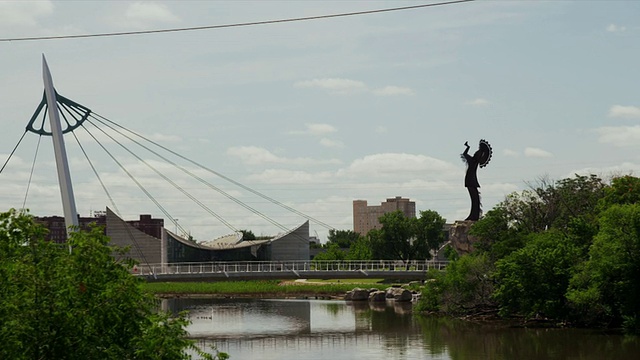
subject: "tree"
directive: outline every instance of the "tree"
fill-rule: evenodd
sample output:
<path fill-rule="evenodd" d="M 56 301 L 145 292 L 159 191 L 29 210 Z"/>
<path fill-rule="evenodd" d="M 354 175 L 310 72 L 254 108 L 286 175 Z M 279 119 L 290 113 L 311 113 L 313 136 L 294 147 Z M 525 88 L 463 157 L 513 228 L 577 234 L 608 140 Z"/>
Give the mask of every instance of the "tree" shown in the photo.
<path fill-rule="evenodd" d="M 530 185 L 531 189 L 509 195 L 498 207 L 504 210 L 506 218 L 510 227 L 524 234 L 543 231 L 553 228 L 564 230 L 568 227 L 570 220 L 577 217 L 584 217 L 593 222 L 597 213 L 596 208 L 599 201 L 604 195 L 605 184 L 595 175 L 585 176 L 577 175 L 573 178 L 568 178 L 560 180 L 555 183 L 545 179 L 540 180 L 537 185 Z"/>
<path fill-rule="evenodd" d="M 243 240 L 248 241 L 252 240 L 256 240 L 256 237 L 254 233 L 250 230 L 240 230 L 240 231 L 243 235 Z"/>
<path fill-rule="evenodd" d="M 372 254 L 375 259 L 401 260 L 407 262 L 411 260 L 422 259 L 430 259 L 432 255 L 429 251 L 437 249 L 444 240 L 443 228 L 446 221 L 436 211 L 421 211 L 419 219 L 406 217 L 401 211 L 397 211 L 384 214 L 379 220 L 382 225 L 381 230 L 374 229 L 369 232 L 368 237 L 371 244 Z"/>
<path fill-rule="evenodd" d="M 370 242 L 368 238 L 361 236 L 356 242 L 352 243 L 351 247 L 346 255 L 346 260 L 372 260 L 373 256 Z"/>
<path fill-rule="evenodd" d="M 568 289 L 573 270 L 581 261 L 580 250 L 572 241 L 559 231 L 555 230 L 541 233 L 530 234 L 524 247 L 515 251 L 496 262 L 496 270 L 494 276 L 496 283 L 496 290 L 493 297 L 498 301 L 502 315 L 513 314 L 522 314 L 529 317 L 538 316 L 554 318 L 563 318 L 567 312 L 565 293 Z"/>
<path fill-rule="evenodd" d="M 0 214 L 0 337 L 3 341 L 0 351 L 1 359 L 190 359 L 186 350 L 190 349 L 211 360 L 213 356 L 201 353 L 188 338 L 184 327 L 188 322 L 183 315 L 171 319 L 168 314 L 157 311 L 157 299 L 141 290 L 140 280 L 130 274 L 132 262 L 118 262 L 111 256 L 113 249 L 107 245 L 109 240 L 98 227 L 94 227 L 89 231 L 76 231 L 65 245 L 44 241 L 45 229 L 34 223 L 32 217 L 13 210 Z M 227 354 L 220 354 L 216 358 L 225 359 Z"/>
<path fill-rule="evenodd" d="M 486 254 L 469 254 L 450 262 L 447 266 L 446 272 L 431 272 L 432 281 L 427 282 L 418 305 L 418 311 L 440 311 L 450 314 L 457 314 L 490 310 L 495 309 L 495 303 L 492 299 L 494 285 L 492 274 L 494 267 Z"/>
<path fill-rule="evenodd" d="M 488 211 L 484 217 L 472 225 L 469 233 L 477 238 L 478 242 L 473 245 L 478 252 L 485 253 L 494 261 L 502 258 L 514 251 L 524 246 L 524 238 L 516 228 L 510 225 L 508 211 L 498 204 L 494 209 Z"/>
<path fill-rule="evenodd" d="M 339 247 L 337 243 L 330 243 L 325 247 L 325 251 L 319 253 L 314 257 L 313 261 L 326 261 L 345 260 L 346 256 L 346 252 Z"/>
<path fill-rule="evenodd" d="M 589 259 L 571 281 L 571 288 L 568 292 L 567 296 L 581 317 L 595 321 L 600 321 L 617 325 L 622 324 L 629 332 L 640 333 L 640 204 L 629 204 L 619 205 L 615 204 L 604 211 L 600 218 L 600 229 L 589 251 Z"/>
<path fill-rule="evenodd" d="M 341 248 L 347 249 L 351 247 L 361 236 L 357 233 L 351 230 L 342 230 L 330 229 L 329 232 L 327 245 L 335 243 Z"/>

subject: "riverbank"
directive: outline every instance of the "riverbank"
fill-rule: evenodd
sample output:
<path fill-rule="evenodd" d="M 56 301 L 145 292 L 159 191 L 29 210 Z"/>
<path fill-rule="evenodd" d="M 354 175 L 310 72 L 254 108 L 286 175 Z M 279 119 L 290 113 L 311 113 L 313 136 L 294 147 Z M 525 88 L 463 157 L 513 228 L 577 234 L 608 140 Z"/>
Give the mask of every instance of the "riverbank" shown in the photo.
<path fill-rule="evenodd" d="M 325 281 L 320 282 L 304 281 L 286 281 L 268 280 L 264 281 L 203 282 L 173 282 L 143 283 L 142 286 L 144 290 L 162 298 L 173 297 L 244 297 L 267 298 L 342 298 L 346 292 L 356 287 L 366 288 L 390 286 L 381 282 L 354 282 L 343 280 L 339 282 Z"/>

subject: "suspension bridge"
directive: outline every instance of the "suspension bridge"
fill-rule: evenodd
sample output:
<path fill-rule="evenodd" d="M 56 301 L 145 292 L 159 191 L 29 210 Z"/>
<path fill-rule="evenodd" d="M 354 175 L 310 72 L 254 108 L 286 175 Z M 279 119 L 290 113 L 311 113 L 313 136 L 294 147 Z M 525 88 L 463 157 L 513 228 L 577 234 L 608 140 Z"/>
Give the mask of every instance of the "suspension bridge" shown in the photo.
<path fill-rule="evenodd" d="M 39 136 L 22 208 L 25 209 L 42 137 L 52 137 L 66 230 L 78 229 L 79 223 L 64 136 L 69 134 L 74 140 L 110 204 L 107 210 L 106 231 L 116 245 L 129 245 L 140 264 L 135 273 L 152 281 L 159 280 L 184 281 L 197 280 L 275 278 L 284 279 L 307 278 L 345 278 L 364 277 L 423 278 L 428 269 L 445 267 L 443 263 L 422 261 L 401 265 L 396 262 L 375 261 L 369 262 L 309 262 L 309 221 L 330 230 L 332 226 L 237 181 L 196 161 L 190 159 L 148 137 L 125 127 L 58 93 L 54 86 L 44 54 L 42 58 L 44 89 L 43 96 L 20 138 L 0 170 L 2 174 L 28 132 Z M 163 229 L 161 238 L 150 238 L 137 233 L 122 220 L 116 198 L 98 169 L 103 161 L 92 160 L 87 147 L 81 140 L 80 131 L 100 150 L 102 159 L 110 160 L 155 206 L 173 226 L 176 232 Z M 190 233 L 171 213 L 163 198 L 164 192 L 152 191 L 118 155 L 123 153 L 136 161 L 135 165 L 151 171 L 154 181 L 161 180 L 209 215 L 215 222 L 227 228 L 233 234 L 198 243 L 186 236 L 176 235 Z M 280 230 L 281 234 L 269 240 L 245 240 L 239 227 L 208 205 L 207 197 L 193 192 L 179 179 L 173 178 L 174 173 L 189 178 L 230 203 L 251 213 L 252 218 L 261 220 Z M 305 224 L 294 228 L 285 225 L 234 195 L 238 191 L 257 197 L 305 220 Z M 235 189 L 228 190 L 210 180 L 211 176 Z M 113 143 L 117 146 L 118 152 L 108 147 Z"/>
<path fill-rule="evenodd" d="M 383 260 L 362 261 L 356 260 L 354 261 L 289 261 L 215 262 L 193 263 L 153 264 L 135 272 L 139 276 L 143 276 L 149 281 L 203 281 L 236 280 L 252 280 L 259 279 L 264 280 L 305 279 L 335 279 L 376 278 L 410 280 L 425 280 L 429 270 L 444 270 L 447 265 L 447 261 L 411 261 L 407 262 Z"/>

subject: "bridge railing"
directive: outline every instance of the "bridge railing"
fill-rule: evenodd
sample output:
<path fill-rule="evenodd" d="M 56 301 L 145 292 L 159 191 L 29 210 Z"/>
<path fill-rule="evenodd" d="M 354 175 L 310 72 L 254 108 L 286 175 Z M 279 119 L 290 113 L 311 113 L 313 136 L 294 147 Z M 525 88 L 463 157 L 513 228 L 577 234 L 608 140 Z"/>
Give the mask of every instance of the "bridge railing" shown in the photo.
<path fill-rule="evenodd" d="M 447 266 L 447 261 L 417 260 L 408 262 L 383 260 L 374 260 L 370 261 L 253 261 L 231 262 L 201 262 L 154 264 L 142 264 L 134 268 L 134 273 L 142 275 L 180 274 L 239 273 L 265 272 L 274 273 L 278 272 L 285 273 L 311 272 L 315 271 L 332 272 L 380 272 L 385 271 L 424 272 L 430 269 L 442 270 Z"/>

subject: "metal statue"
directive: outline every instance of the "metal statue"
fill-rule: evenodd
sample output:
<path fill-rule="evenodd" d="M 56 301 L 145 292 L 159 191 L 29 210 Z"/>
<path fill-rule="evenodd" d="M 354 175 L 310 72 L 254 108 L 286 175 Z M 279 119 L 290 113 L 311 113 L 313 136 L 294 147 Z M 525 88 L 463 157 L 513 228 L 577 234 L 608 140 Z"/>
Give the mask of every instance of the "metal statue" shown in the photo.
<path fill-rule="evenodd" d="M 466 141 L 464 145 L 466 148 L 461 156 L 463 160 L 467 163 L 467 169 L 465 177 L 465 186 L 468 190 L 471 200 L 471 210 L 469 216 L 464 220 L 478 221 L 482 213 L 479 189 L 480 185 L 477 178 L 477 171 L 478 167 L 483 168 L 488 164 L 492 156 L 492 149 L 489 143 L 482 138 L 479 142 L 479 147 L 472 157 L 468 153 L 470 147 Z"/>

